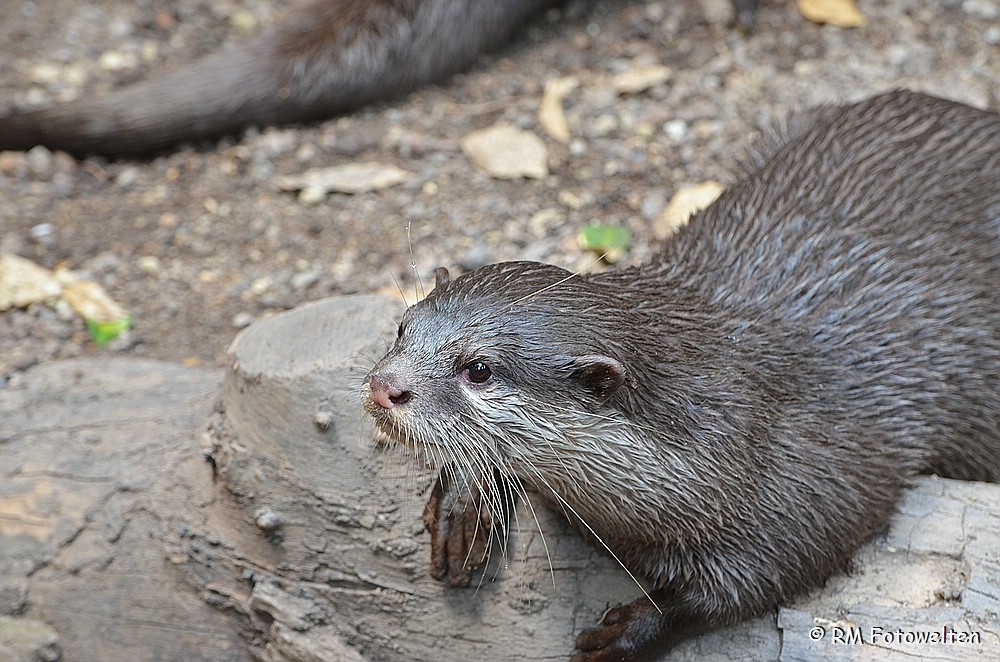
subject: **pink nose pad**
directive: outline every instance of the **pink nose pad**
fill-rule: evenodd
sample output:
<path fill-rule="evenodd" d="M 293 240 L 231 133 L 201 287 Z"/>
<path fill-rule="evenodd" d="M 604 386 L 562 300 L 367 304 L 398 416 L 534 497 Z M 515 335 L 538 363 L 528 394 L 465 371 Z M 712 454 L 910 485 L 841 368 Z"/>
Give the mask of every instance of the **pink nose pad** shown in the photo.
<path fill-rule="evenodd" d="M 398 384 L 399 378 L 394 375 L 378 375 L 371 378 L 369 383 L 370 389 L 369 397 L 375 404 L 384 409 L 392 409 L 407 403 L 412 396 L 411 392 Z"/>

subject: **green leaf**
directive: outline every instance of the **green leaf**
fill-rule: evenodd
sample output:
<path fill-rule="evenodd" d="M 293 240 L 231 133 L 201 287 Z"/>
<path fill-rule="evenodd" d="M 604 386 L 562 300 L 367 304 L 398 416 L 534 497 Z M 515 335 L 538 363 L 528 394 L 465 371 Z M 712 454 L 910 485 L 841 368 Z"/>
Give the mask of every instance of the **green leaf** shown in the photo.
<path fill-rule="evenodd" d="M 598 225 L 588 225 L 581 230 L 578 241 L 581 247 L 599 254 L 608 262 L 616 262 L 630 247 L 631 239 L 630 234 L 626 228 L 622 227 Z"/>
<path fill-rule="evenodd" d="M 85 322 L 92 339 L 97 346 L 102 347 L 106 345 L 121 334 L 131 328 L 132 320 L 131 316 L 126 316 L 112 321 L 104 322 L 86 318 Z"/>

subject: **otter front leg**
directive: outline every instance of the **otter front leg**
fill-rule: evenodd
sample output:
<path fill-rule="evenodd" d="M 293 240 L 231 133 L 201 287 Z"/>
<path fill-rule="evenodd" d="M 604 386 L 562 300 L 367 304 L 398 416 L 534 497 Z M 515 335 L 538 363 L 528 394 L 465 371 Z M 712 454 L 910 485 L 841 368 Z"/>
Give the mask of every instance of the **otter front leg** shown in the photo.
<path fill-rule="evenodd" d="M 610 610 L 598 626 L 583 631 L 576 639 L 576 649 L 571 662 L 602 662 L 643 660 L 668 651 L 684 640 L 710 630 L 710 624 L 704 619 L 687 614 L 676 608 L 676 596 L 668 590 L 659 590 L 642 597 L 627 605 L 620 605 Z"/>
<path fill-rule="evenodd" d="M 507 524 L 515 500 L 509 482 L 497 472 L 487 477 L 463 475 L 452 467 L 445 467 L 441 471 L 423 511 L 423 521 L 431 536 L 431 560 L 430 575 L 437 580 L 445 580 L 453 587 L 465 587 L 470 585 L 472 574 L 486 563 L 493 543 L 503 544 L 506 539 Z"/>

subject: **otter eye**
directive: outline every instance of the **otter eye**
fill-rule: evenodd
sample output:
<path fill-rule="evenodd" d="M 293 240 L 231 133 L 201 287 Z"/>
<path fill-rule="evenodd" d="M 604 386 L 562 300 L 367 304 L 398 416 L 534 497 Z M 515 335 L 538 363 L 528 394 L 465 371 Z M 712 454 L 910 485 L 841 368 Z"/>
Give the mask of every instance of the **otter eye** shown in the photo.
<path fill-rule="evenodd" d="M 397 330 L 397 339 L 401 338 L 403 334 L 403 325 L 401 321 L 400 323 Z"/>
<path fill-rule="evenodd" d="M 463 371 L 468 380 L 477 384 L 481 384 L 489 380 L 492 375 L 492 371 L 487 364 L 482 361 L 473 361 L 465 366 Z"/>

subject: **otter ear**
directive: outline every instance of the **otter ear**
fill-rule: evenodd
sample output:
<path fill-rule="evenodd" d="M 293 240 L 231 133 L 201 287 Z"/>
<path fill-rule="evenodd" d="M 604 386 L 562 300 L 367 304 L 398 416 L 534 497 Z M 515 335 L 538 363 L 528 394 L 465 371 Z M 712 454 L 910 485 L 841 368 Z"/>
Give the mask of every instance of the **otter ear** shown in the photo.
<path fill-rule="evenodd" d="M 444 267 L 439 267 L 434 270 L 435 280 L 435 287 L 440 287 L 449 283 L 450 281 L 450 275 L 448 269 Z"/>
<path fill-rule="evenodd" d="M 622 385 L 625 381 L 625 368 L 621 363 L 610 357 L 602 355 L 585 355 L 572 358 L 571 367 L 571 378 L 579 383 L 601 404 L 607 401 Z"/>

